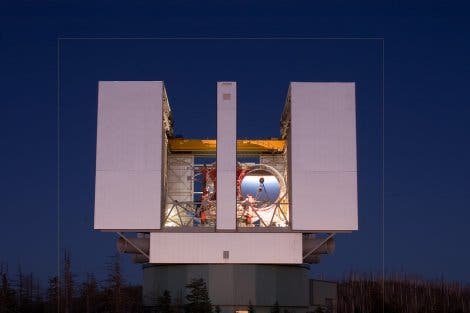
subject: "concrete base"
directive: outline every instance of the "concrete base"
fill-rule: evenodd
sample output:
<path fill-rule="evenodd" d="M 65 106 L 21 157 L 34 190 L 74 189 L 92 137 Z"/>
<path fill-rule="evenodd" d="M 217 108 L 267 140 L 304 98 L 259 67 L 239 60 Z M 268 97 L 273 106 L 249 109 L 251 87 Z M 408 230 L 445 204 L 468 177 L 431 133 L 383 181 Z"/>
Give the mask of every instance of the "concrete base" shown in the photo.
<path fill-rule="evenodd" d="M 195 278 L 203 278 L 207 285 L 212 304 L 220 306 L 222 312 L 226 313 L 240 311 L 247 311 L 249 303 L 253 305 L 257 313 L 269 312 L 274 304 L 278 302 L 281 313 L 286 311 L 294 313 L 307 312 L 309 305 L 309 264 L 297 265 L 272 265 L 250 264 L 207 264 L 203 265 L 193 264 L 168 265 L 156 264 L 144 264 L 143 269 L 143 306 L 149 309 L 156 304 L 156 299 L 167 289 L 170 293 L 173 301 L 181 310 L 186 302 L 186 290 L 185 285 Z"/>

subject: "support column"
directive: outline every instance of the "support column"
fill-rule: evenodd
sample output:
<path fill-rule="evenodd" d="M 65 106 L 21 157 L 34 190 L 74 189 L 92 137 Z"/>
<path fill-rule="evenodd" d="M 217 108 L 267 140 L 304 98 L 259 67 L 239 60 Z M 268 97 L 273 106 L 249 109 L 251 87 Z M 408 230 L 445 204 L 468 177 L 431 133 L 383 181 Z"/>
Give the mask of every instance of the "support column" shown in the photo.
<path fill-rule="evenodd" d="M 235 230 L 236 226 L 236 82 L 218 82 L 217 85 L 217 164 L 217 215 L 216 229 L 220 230 Z"/>

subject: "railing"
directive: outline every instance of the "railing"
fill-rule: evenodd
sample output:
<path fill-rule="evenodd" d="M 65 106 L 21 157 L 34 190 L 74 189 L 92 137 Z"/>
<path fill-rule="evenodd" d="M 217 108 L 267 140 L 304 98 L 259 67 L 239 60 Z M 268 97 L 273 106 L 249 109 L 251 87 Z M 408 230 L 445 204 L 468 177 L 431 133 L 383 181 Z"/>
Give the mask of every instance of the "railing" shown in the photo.
<path fill-rule="evenodd" d="M 284 195 L 277 202 L 261 201 L 256 200 L 252 201 L 246 199 L 244 200 L 237 201 L 237 227 L 271 227 L 275 228 L 280 227 L 289 227 L 289 203 Z"/>
<path fill-rule="evenodd" d="M 274 203 L 270 203 L 259 201 L 252 202 L 242 201 L 237 201 L 236 213 L 237 227 L 245 228 L 248 227 L 270 227 L 274 228 L 281 227 L 289 227 L 289 215 L 288 213 L 289 203 L 282 198 Z M 166 213 L 163 220 L 163 227 L 167 228 L 188 227 L 215 227 L 216 223 L 216 201 L 195 202 L 193 201 L 174 201 L 166 204 Z"/>
<path fill-rule="evenodd" d="M 216 220 L 216 205 L 215 201 L 204 201 L 200 202 L 188 201 L 178 201 L 174 201 L 166 204 L 166 212 L 163 223 L 163 227 L 214 227 Z"/>

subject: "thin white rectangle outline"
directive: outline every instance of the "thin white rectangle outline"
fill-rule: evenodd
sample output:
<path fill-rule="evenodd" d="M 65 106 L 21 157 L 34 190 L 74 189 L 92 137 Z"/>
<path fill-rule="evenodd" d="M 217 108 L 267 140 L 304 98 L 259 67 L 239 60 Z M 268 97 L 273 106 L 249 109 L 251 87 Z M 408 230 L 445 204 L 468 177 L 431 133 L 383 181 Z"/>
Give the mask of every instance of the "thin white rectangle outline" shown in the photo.
<path fill-rule="evenodd" d="M 381 57 L 382 85 L 382 109 L 380 130 L 382 139 L 381 144 L 381 158 L 382 156 L 381 170 L 382 184 L 380 190 L 380 201 L 382 212 L 381 228 L 382 246 L 382 310 L 384 313 L 385 303 L 385 251 L 384 220 L 385 216 L 384 195 L 385 184 L 384 181 L 385 147 L 384 136 L 385 126 L 384 119 L 385 109 L 384 105 L 385 101 L 385 38 L 383 37 L 290 37 L 200 37 L 115 37 L 70 37 L 57 37 L 57 146 L 57 238 L 57 259 L 58 279 L 60 282 L 60 268 L 61 264 L 60 259 L 60 191 L 60 116 L 60 45 L 62 40 L 241 40 L 303 40 L 307 41 L 312 40 L 373 40 L 382 42 L 381 49 L 382 53 Z M 60 307 L 60 294 L 58 297 L 58 304 Z"/>

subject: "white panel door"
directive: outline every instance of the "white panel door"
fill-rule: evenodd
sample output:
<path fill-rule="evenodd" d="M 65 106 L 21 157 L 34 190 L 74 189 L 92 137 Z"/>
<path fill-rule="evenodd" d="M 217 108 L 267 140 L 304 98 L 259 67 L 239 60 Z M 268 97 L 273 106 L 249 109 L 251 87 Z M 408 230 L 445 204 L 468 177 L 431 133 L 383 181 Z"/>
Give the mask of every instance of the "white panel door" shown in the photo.
<path fill-rule="evenodd" d="M 292 82 L 290 89 L 291 100 L 290 114 L 291 122 L 288 147 L 290 154 L 289 166 L 290 166 L 292 229 L 297 230 L 330 231 L 346 231 L 357 230 L 358 226 L 357 211 L 357 175 L 356 142 L 355 83 L 304 83 Z"/>
<path fill-rule="evenodd" d="M 102 230 L 154 230 L 160 228 L 161 205 L 162 159 L 162 114 L 163 82 L 123 81 L 119 82 L 100 82 L 98 93 L 98 112 L 96 166 L 95 211 L 94 228 Z"/>

